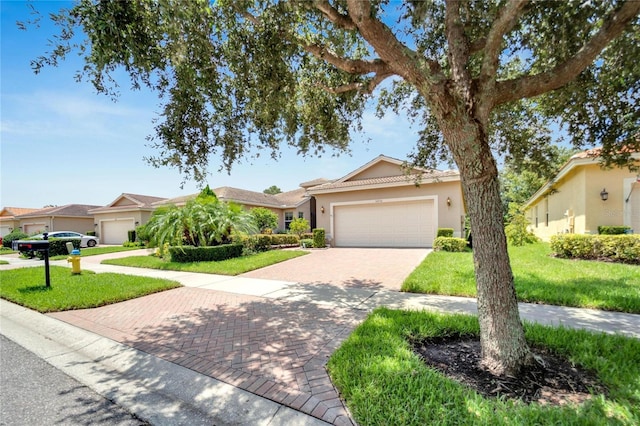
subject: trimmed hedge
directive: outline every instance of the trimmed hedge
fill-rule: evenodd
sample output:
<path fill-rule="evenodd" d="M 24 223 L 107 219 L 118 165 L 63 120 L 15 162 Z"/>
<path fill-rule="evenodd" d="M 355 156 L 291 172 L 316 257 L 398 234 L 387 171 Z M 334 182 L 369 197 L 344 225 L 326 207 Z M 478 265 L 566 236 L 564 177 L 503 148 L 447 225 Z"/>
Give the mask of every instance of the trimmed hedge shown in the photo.
<path fill-rule="evenodd" d="M 624 263 L 640 264 L 640 235 L 636 234 L 630 235 L 588 235 L 566 234 L 551 237 L 551 249 L 554 255 L 565 258 L 571 258 L 593 260 L 606 260 Z"/>
<path fill-rule="evenodd" d="M 628 233 L 631 229 L 629 226 L 598 226 L 598 234 L 605 235 L 619 235 Z"/>
<path fill-rule="evenodd" d="M 199 247 L 190 246 L 174 247 L 169 247 L 169 252 L 171 261 L 181 263 L 196 262 L 219 261 L 242 256 L 243 246 L 242 244 L 224 244 L 226 245 Z"/>
<path fill-rule="evenodd" d="M 257 234 L 244 238 L 242 240 L 245 247 L 249 250 L 257 252 L 269 251 L 273 246 L 296 246 L 300 244 L 300 240 L 298 236 L 293 234 Z"/>
<path fill-rule="evenodd" d="M 438 228 L 437 231 L 437 237 L 443 237 L 452 238 L 454 233 L 454 229 L 452 228 Z"/>
<path fill-rule="evenodd" d="M 462 252 L 466 250 L 467 246 L 467 242 L 464 238 L 442 237 L 437 237 L 434 241 L 433 248 L 437 251 L 458 252 Z"/>
<path fill-rule="evenodd" d="M 2 246 L 8 248 L 12 249 L 12 242 L 15 240 L 21 240 L 28 239 L 28 234 L 25 233 L 18 229 L 14 229 L 8 234 L 4 236 L 2 242 Z"/>
<path fill-rule="evenodd" d="M 324 228 L 317 228 L 313 230 L 313 247 L 316 248 L 324 248 L 326 245 L 326 236 Z"/>

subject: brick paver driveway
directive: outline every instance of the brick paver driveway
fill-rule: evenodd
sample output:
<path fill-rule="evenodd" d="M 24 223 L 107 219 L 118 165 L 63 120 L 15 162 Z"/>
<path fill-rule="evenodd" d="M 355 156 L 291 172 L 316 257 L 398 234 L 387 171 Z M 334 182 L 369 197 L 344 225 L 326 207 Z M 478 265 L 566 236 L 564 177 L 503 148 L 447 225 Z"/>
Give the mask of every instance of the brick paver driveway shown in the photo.
<path fill-rule="evenodd" d="M 394 249 L 364 248 L 330 248 L 324 249 L 312 250 L 309 255 L 304 256 L 244 274 L 244 277 L 289 281 L 307 284 L 326 284 L 396 290 L 400 290 L 403 281 L 420 263 L 430 251 L 429 249 Z"/>
<path fill-rule="evenodd" d="M 328 358 L 367 314 L 361 307 L 337 303 L 317 303 L 313 298 L 305 300 L 283 297 L 278 299 L 229 293 L 201 288 L 184 287 L 97 308 L 53 313 L 49 315 L 248 391 L 301 411 L 335 425 L 352 425 L 351 420 L 325 369 Z M 361 287 L 375 293 L 379 289 L 399 289 L 403 280 L 428 253 L 426 249 L 331 249 L 313 250 L 311 254 L 246 274 L 247 277 L 299 282 L 301 287 L 326 287 L 330 285 Z M 256 280 L 258 286 L 265 282 Z"/>

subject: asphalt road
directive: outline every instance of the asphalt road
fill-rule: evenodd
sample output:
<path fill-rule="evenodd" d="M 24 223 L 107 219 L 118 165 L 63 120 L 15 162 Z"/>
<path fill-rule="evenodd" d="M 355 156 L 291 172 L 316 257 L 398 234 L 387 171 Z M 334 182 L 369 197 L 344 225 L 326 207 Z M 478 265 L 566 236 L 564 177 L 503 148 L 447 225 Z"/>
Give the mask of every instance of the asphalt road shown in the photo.
<path fill-rule="evenodd" d="M 0 334 L 0 425 L 14 426 L 25 425 L 118 425 L 127 426 L 148 424 L 137 419 L 128 412 L 57 369 L 27 350 Z"/>

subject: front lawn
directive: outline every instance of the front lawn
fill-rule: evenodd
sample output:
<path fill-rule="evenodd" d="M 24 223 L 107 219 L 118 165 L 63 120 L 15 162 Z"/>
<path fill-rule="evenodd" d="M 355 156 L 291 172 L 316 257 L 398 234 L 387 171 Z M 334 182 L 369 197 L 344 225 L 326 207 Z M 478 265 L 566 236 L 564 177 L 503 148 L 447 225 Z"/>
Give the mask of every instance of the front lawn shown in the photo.
<path fill-rule="evenodd" d="M 111 273 L 104 273 L 98 274 L 85 270 L 79 275 L 72 275 L 69 268 L 54 266 L 50 266 L 50 273 L 51 287 L 47 288 L 45 284 L 44 268 L 23 268 L 4 271 L 0 271 L 0 297 L 28 308 L 43 312 L 50 312 L 98 307 L 182 286 L 177 282 L 163 279 L 143 277 Z"/>
<path fill-rule="evenodd" d="M 413 350 L 411 343 L 430 337 L 464 335 L 479 335 L 477 317 L 462 315 L 449 315 L 412 311 L 398 311 L 378 307 L 349 337 L 331 357 L 327 367 L 333 381 L 359 425 L 479 425 L 606 425 L 611 424 L 640 425 L 640 340 L 611 335 L 591 333 L 584 331 L 525 324 L 526 337 L 530 346 L 545 347 L 567 358 L 573 363 L 594 372 L 608 390 L 607 395 L 597 394 L 581 405 L 548 406 L 505 399 L 484 397 L 475 391 L 427 366 Z"/>
<path fill-rule="evenodd" d="M 563 259 L 550 257 L 549 245 L 544 243 L 509 248 L 518 300 L 522 302 L 541 303 L 633 313 L 640 313 L 640 266 L 603 262 Z M 422 263 L 405 281 L 401 291 L 472 297 L 476 297 L 476 286 L 473 267 L 472 253 L 453 253 L 440 251 L 429 254 Z"/>
<path fill-rule="evenodd" d="M 153 255 L 149 256 L 135 256 L 118 259 L 109 259 L 101 262 L 105 264 L 156 269 L 181 271 L 227 275 L 233 276 L 237 275 L 284 261 L 297 257 L 308 254 L 308 252 L 299 250 L 273 250 L 269 251 L 216 262 L 192 262 L 182 263 L 166 261 Z"/>
<path fill-rule="evenodd" d="M 144 249 L 144 247 L 135 247 L 113 246 L 105 247 L 81 248 L 81 256 L 85 257 L 88 256 L 105 254 L 119 252 L 127 251 Z M 50 257 L 51 260 L 62 260 L 66 259 L 69 255 L 59 255 Z"/>

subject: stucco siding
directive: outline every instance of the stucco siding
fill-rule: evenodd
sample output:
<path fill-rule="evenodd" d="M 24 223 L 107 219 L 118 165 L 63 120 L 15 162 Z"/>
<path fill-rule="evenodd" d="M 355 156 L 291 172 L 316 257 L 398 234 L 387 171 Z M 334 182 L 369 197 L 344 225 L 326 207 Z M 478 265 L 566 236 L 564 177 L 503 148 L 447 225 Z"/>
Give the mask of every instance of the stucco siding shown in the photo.
<path fill-rule="evenodd" d="M 331 231 L 331 205 L 336 204 L 367 201 L 375 202 L 392 199 L 398 199 L 420 197 L 433 197 L 437 214 L 438 222 L 434 225 L 438 227 L 453 228 L 456 236 L 463 236 L 462 221 L 464 212 L 460 182 L 442 182 L 432 184 L 424 184 L 419 187 L 412 185 L 367 190 L 339 192 L 328 194 L 316 194 L 317 227 L 325 229 L 328 238 L 332 238 Z M 449 207 L 446 202 L 448 196 L 452 200 Z M 321 212 L 324 206 L 324 213 Z"/>
<path fill-rule="evenodd" d="M 403 170 L 400 166 L 386 161 L 382 161 L 370 167 L 369 167 L 353 176 L 348 179 L 348 181 L 393 176 L 403 175 Z"/>

